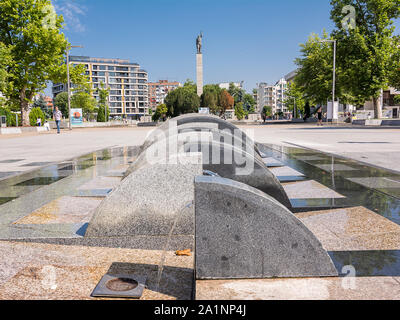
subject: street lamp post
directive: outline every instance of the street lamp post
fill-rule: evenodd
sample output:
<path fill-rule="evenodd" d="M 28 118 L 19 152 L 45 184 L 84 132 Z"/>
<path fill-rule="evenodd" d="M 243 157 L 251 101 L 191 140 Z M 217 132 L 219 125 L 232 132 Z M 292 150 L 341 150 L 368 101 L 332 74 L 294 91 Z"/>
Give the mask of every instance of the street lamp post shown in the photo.
<path fill-rule="evenodd" d="M 333 79 L 332 96 L 332 109 L 334 108 L 335 98 L 336 80 L 336 54 L 337 40 L 334 40 L 324 39 L 319 42 L 327 42 L 332 43 L 334 44 L 333 57 Z"/>
<path fill-rule="evenodd" d="M 67 69 L 67 84 L 68 102 L 68 106 L 69 124 L 69 130 L 72 130 L 71 113 L 71 106 L 70 87 L 70 82 L 69 63 L 69 50 L 72 48 L 83 48 L 83 46 L 69 46 L 66 51 Z"/>

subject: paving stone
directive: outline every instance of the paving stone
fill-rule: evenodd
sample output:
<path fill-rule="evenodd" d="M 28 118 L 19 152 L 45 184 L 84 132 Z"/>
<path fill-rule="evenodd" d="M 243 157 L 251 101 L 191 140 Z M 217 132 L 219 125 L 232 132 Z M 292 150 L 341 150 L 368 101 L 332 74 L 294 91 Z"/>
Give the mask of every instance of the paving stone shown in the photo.
<path fill-rule="evenodd" d="M 296 198 L 311 199 L 316 198 L 314 199 L 330 198 L 328 199 L 337 198 L 346 198 L 343 196 L 336 192 L 313 180 L 303 181 L 288 183 L 284 184 L 283 187 L 286 193 L 290 199 Z"/>
<path fill-rule="evenodd" d="M 53 201 L 23 218 L 15 222 L 15 224 L 45 224 L 68 223 L 84 223 L 90 221 L 94 209 L 95 209 L 99 206 L 102 200 L 98 198 L 83 198 L 66 196 Z"/>

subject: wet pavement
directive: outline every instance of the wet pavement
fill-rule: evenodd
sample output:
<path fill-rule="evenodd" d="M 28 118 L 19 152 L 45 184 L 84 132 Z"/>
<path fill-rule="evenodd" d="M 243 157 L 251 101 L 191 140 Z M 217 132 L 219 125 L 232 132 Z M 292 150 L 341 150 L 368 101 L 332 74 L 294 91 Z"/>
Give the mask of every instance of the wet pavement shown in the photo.
<path fill-rule="evenodd" d="M 291 201 L 294 213 L 317 237 L 330 255 L 342 278 L 348 275 L 348 265 L 353 267 L 357 278 L 365 278 L 363 296 L 371 296 L 369 291 L 375 286 L 388 282 L 388 290 L 380 296 L 389 299 L 395 297 L 400 286 L 400 172 L 383 169 L 352 160 L 306 149 L 265 144 L 260 146 L 265 163 L 281 182 Z M 149 239 L 123 239 L 119 242 L 101 244 L 95 241 L 91 243 L 83 241 L 86 228 L 94 211 L 105 197 L 119 184 L 124 172 L 134 160 L 137 147 L 107 149 L 58 163 L 30 163 L 43 167 L 19 174 L 11 171 L 9 179 L 5 171 L 0 178 L 0 242 L 4 248 L 0 271 L 0 281 L 16 297 L 23 297 L 23 292 L 9 286 L 19 284 L 21 273 L 12 274 L 14 267 L 23 273 L 30 264 L 32 257 L 28 255 L 16 264 L 7 261 L 6 245 L 17 246 L 23 253 L 24 247 L 15 243 L 25 244 L 28 252 L 32 246 L 48 246 L 52 252 L 65 252 L 64 247 L 91 252 L 108 248 L 120 248 L 131 243 L 144 243 Z M 260 286 L 270 287 L 273 283 L 296 283 L 285 291 L 288 297 L 301 287 L 310 283 L 289 279 L 285 282 L 281 279 L 259 282 Z M 218 287 L 218 282 L 198 282 L 198 299 L 207 296 L 206 291 Z M 320 280 L 315 279 L 321 291 L 315 293 L 315 298 L 336 299 L 338 293 L 327 294 L 326 288 L 318 284 Z M 327 284 L 350 299 L 360 297 L 361 292 L 350 294 L 339 290 L 335 279 L 330 279 Z M 109 259 L 96 262 L 93 268 L 107 269 Z M 193 265 L 191 261 L 183 266 L 187 278 Z M 62 258 L 56 254 L 51 264 L 63 265 Z M 220 286 L 221 299 L 229 298 L 232 289 L 224 296 Z M 19 159 L 8 159 L 3 163 L 18 163 Z M 243 288 L 237 282 L 233 285 L 240 293 Z M 98 272 L 95 279 L 100 280 L 104 273 Z M 162 297 L 154 293 L 146 295 L 152 298 Z M 69 292 L 64 295 L 74 299 L 73 293 Z M 149 250 L 145 244 L 137 250 Z M 141 252 L 151 258 L 151 251 Z M 80 268 L 73 269 L 69 272 L 82 272 Z M 95 282 L 92 278 L 89 283 L 94 288 Z M 63 298 L 62 293 L 58 292 L 57 298 Z M 81 293 L 74 298 L 82 299 Z M 159 239 L 161 244 L 166 239 Z M 136 264 L 140 261 L 129 261 Z M 151 262 L 157 264 L 157 259 Z M 184 298 L 178 295 L 174 298 Z"/>

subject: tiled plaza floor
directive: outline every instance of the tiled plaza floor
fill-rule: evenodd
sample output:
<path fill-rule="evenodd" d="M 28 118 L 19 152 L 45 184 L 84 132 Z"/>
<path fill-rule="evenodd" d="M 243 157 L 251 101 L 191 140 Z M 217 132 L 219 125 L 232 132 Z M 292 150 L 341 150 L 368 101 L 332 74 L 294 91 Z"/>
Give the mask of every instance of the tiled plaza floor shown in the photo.
<path fill-rule="evenodd" d="M 104 274 L 140 274 L 147 277 L 147 284 L 142 299 L 191 299 L 194 291 L 193 272 L 194 262 L 192 257 L 179 257 L 171 250 L 167 251 L 164 269 L 159 286 L 157 282 L 159 265 L 163 258 L 162 246 L 166 239 L 160 239 L 159 249 L 129 246 L 130 241 L 144 244 L 155 239 L 120 239 L 114 243 L 89 243 L 84 241 L 85 230 L 93 212 L 110 192 L 117 187 L 125 170 L 134 159 L 135 148 L 115 148 L 101 151 L 57 164 L 41 164 L 45 167 L 0 180 L 0 299 L 91 299 L 90 294 Z M 304 149 L 263 145 L 262 149 L 267 166 L 281 181 L 294 207 L 293 212 L 318 238 L 331 257 L 340 274 L 338 278 L 276 279 L 221 281 L 196 281 L 196 299 L 400 299 L 400 173 L 390 171 Z M 355 269 L 355 277 L 348 277 L 348 265 Z M 9 163 L 18 164 L 19 159 L 8 159 Z M 124 241 L 129 241 L 124 249 Z"/>

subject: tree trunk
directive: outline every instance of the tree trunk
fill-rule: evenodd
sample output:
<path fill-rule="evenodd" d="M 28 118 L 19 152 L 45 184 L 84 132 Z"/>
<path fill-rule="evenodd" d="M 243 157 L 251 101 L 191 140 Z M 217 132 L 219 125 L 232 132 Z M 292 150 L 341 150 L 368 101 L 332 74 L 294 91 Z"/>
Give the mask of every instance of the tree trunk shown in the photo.
<path fill-rule="evenodd" d="M 381 97 L 379 96 L 377 97 L 373 97 L 374 111 L 374 118 L 377 119 L 381 119 L 382 117 L 382 112 Z"/>
<path fill-rule="evenodd" d="M 21 116 L 22 126 L 25 127 L 30 126 L 29 111 L 29 104 L 26 98 L 26 88 L 23 88 L 20 92 L 20 98 Z"/>

